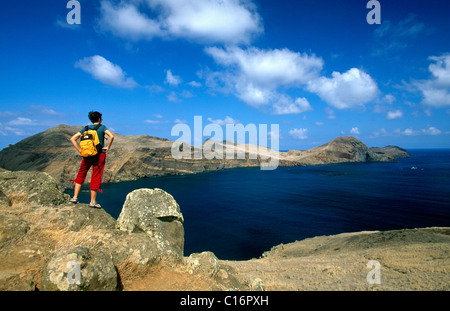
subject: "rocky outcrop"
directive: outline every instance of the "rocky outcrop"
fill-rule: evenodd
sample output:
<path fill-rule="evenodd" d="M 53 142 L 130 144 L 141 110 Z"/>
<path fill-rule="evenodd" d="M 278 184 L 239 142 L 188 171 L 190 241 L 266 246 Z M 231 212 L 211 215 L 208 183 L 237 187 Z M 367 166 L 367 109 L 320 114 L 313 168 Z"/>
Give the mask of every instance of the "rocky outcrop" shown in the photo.
<path fill-rule="evenodd" d="M 159 189 L 139 189 L 129 194 L 120 217 L 120 221 L 116 221 L 102 209 L 89 208 L 86 204 L 69 204 L 65 202 L 57 204 L 53 200 L 44 204 L 34 196 L 26 193 L 35 190 L 39 181 L 48 177 L 46 173 L 28 172 L 9 172 L 0 176 L 0 192 L 7 194 L 7 200 L 0 201 L 0 290 L 109 290 L 336 290 L 450 290 L 450 264 L 448 260 L 450 249 L 450 228 L 429 228 L 349 233 L 312 238 L 274 247 L 259 258 L 246 261 L 223 261 L 208 251 L 192 254 L 187 257 L 182 253 L 184 237 L 183 218 L 180 208 L 171 195 Z M 377 262 L 381 268 L 381 283 L 368 283 L 369 262 Z M 46 182 L 42 193 L 56 194 L 58 190 L 55 182 Z M 28 187 L 19 187 L 23 193 L 20 200 L 15 199 L 13 190 L 20 184 Z M 10 183 L 5 182 L 4 178 L 15 181 Z M 29 183 L 25 180 L 35 180 Z"/>
<path fill-rule="evenodd" d="M 237 272 L 240 282 L 251 279 L 258 278 L 262 279 L 267 290 L 277 290 L 300 291 L 306 290 L 359 291 L 397 291 L 402 290 L 437 291 L 450 290 L 450 263 L 448 259 L 450 248 L 450 228 L 435 228 L 426 228 L 346 233 L 336 235 L 316 237 L 274 247 L 260 258 L 247 261 L 224 261 L 220 263 L 231 266 Z M 370 273 L 375 273 L 374 266 L 370 262 L 378 264 L 378 282 L 374 282 Z"/>
<path fill-rule="evenodd" d="M 290 163 L 290 165 L 310 165 L 329 164 L 349 162 L 392 162 L 396 159 L 388 154 L 377 153 L 370 149 L 363 143 L 357 139 L 351 136 L 346 137 L 339 137 L 328 143 L 305 151 L 293 150 L 280 154 L 280 165 L 288 165 L 285 163 Z"/>
<path fill-rule="evenodd" d="M 247 285 L 237 282 L 230 268 L 216 264 L 214 275 L 205 274 L 207 261 L 196 262 L 194 269 L 183 253 L 184 243 L 183 217 L 179 206 L 171 195 L 160 189 L 138 189 L 128 195 L 118 222 L 102 209 L 91 208 L 86 204 L 69 204 L 66 196 L 63 202 L 58 201 L 63 194 L 49 175 L 45 173 L 20 171 L 0 173 L 0 191 L 6 194 L 7 200 L 0 201 L 0 290 L 118 290 L 130 288 L 131 284 L 152 272 L 176 273 L 197 284 L 207 284 L 214 290 L 235 289 L 247 289 Z M 47 194 L 56 199 L 44 200 L 38 196 Z M 29 195 L 39 187 L 43 189 L 38 194 Z M 15 194 L 16 189 L 20 190 L 21 196 Z M 167 286 L 162 282 L 161 287 Z"/>
<path fill-rule="evenodd" d="M 67 197 L 59 190 L 55 181 L 48 173 L 34 172 L 23 172 L 25 171 L 13 172 L 5 171 L 0 173 L 0 187 L 4 196 L 12 203 L 26 202 L 47 205 L 58 205 L 67 201 Z"/>
<path fill-rule="evenodd" d="M 118 285 L 118 277 L 116 269 L 110 256 L 100 251 L 84 246 L 77 246 L 73 248 L 60 250 L 55 253 L 45 266 L 43 272 L 41 282 L 41 290 L 46 291 L 92 291 L 96 290 L 113 291 L 117 289 Z"/>
<path fill-rule="evenodd" d="M 27 222 L 20 218 L 16 215 L 5 212 L 0 212 L 0 249 L 11 244 L 16 242 L 22 238 L 29 230 L 29 226 Z"/>
<path fill-rule="evenodd" d="M 409 153 L 404 149 L 397 146 L 388 146 L 384 147 L 374 147 L 370 148 L 373 152 L 377 153 L 375 154 L 383 155 L 396 159 L 402 158 L 406 158 L 410 157 Z"/>
<path fill-rule="evenodd" d="M 178 204 L 172 196 L 163 190 L 157 188 L 155 189 L 141 189 L 135 190 L 128 194 L 122 210 L 117 220 L 117 228 L 130 233 L 143 232 L 147 234 L 154 240 L 157 247 L 161 253 L 166 253 L 168 258 L 175 259 L 180 259 L 183 257 L 184 241 L 184 231 L 183 224 L 184 220 Z"/>
<path fill-rule="evenodd" d="M 112 148 L 108 154 L 106 167 L 104 173 L 103 182 L 116 182 L 132 180 L 147 177 L 180 174 L 188 174 L 242 167 L 261 167 L 272 156 L 277 155 L 276 161 L 279 166 L 292 166 L 313 165 L 348 162 L 384 161 L 395 161 L 396 153 L 394 148 L 372 150 L 360 141 L 353 137 L 340 137 L 324 145 L 304 151 L 297 150 L 275 153 L 266 148 L 228 142 L 216 143 L 215 148 L 223 151 L 222 159 L 215 158 L 209 159 L 205 157 L 196 160 L 195 153 L 198 148 L 189 146 L 191 157 L 176 159 L 172 156 L 171 150 L 173 142 L 169 140 L 146 135 L 132 136 L 125 136 L 115 133 L 115 140 Z M 57 184 L 64 188 L 71 188 L 70 180 L 75 178 L 80 164 L 80 159 L 69 140 L 72 135 L 80 130 L 81 126 L 74 126 L 60 125 L 27 138 L 14 145 L 0 151 L 0 166 L 11 171 L 37 171 L 46 172 L 56 180 Z M 226 152 L 228 145 L 233 149 L 233 158 L 227 157 Z M 244 157 L 238 157 L 239 152 L 243 153 Z M 86 182 L 91 180 L 88 174 Z M 270 157 L 265 159 L 265 154 Z M 210 143 L 206 139 L 205 144 Z"/>

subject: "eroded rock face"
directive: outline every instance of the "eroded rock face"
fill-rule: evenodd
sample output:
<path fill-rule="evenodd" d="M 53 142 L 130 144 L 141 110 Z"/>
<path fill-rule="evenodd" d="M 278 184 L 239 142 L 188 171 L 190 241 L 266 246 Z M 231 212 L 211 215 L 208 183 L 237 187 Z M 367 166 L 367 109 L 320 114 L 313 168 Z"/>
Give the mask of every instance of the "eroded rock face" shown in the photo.
<path fill-rule="evenodd" d="M 13 243 L 20 239 L 26 234 L 29 229 L 29 225 L 25 220 L 21 219 L 16 215 L 11 213 L 0 212 L 0 249 L 3 247 Z"/>
<path fill-rule="evenodd" d="M 58 251 L 54 255 L 44 268 L 42 278 L 41 290 L 48 291 L 90 291 L 94 290 L 99 291 L 112 291 L 117 289 L 118 279 L 116 269 L 112 261 L 111 257 L 102 252 L 83 246 L 78 246 L 71 249 Z"/>
<path fill-rule="evenodd" d="M 200 253 L 193 253 L 186 259 L 186 263 L 189 269 L 189 273 L 201 273 L 209 277 L 215 276 L 219 270 L 219 261 L 215 254 L 208 251 Z"/>
<path fill-rule="evenodd" d="M 245 159 L 238 158 L 236 154 L 231 158 L 225 156 L 221 159 L 216 158 L 212 159 L 195 159 L 193 147 L 191 151 L 191 157 L 184 159 L 175 159 L 172 155 L 171 150 L 173 142 L 165 139 L 143 135 L 134 136 L 130 135 L 126 136 L 116 133 L 113 148 L 108 153 L 108 158 L 103 177 L 104 183 L 134 180 L 147 177 L 180 174 L 188 174 L 242 167 L 257 167 L 266 162 L 261 157 L 267 150 L 255 158 L 250 156 L 255 151 L 251 152 L 246 144 L 235 144 L 235 150 L 245 151 Z M 49 173 L 62 188 L 73 188 L 69 180 L 74 179 L 78 171 L 81 159 L 69 141 L 71 136 L 80 130 L 82 126 L 59 125 L 25 139 L 0 151 L 0 172 L 2 167 L 9 170 L 42 171 Z M 348 162 L 385 161 L 394 161 L 395 157 L 408 156 L 407 152 L 400 148 L 391 146 L 369 150 L 365 144 L 353 137 L 340 137 L 324 145 L 303 151 L 297 150 L 291 150 L 287 152 L 277 152 L 279 159 L 279 166 L 298 166 Z M 217 144 L 223 149 L 227 142 Z M 85 182 L 90 180 L 89 172 Z"/>
<path fill-rule="evenodd" d="M 121 213 L 118 218 L 117 222 L 117 226 L 120 230 L 132 233 L 144 232 L 155 239 L 158 248 L 169 255 L 182 258 L 184 246 L 184 231 L 183 224 L 184 220 L 178 204 L 172 196 L 163 190 L 157 188 L 155 189 L 138 189 L 128 194 Z"/>
<path fill-rule="evenodd" d="M 44 205 L 50 205 L 55 206 L 63 203 L 67 201 L 67 196 L 59 189 L 55 180 L 47 173 L 42 172 L 12 171 L 4 171 L 0 173 L 0 189 L 7 198 L 11 204 L 20 203 L 32 203 Z"/>
<path fill-rule="evenodd" d="M 0 171 L 0 290 L 70 290 L 115 290 L 122 285 L 118 281 L 119 268 L 124 273 L 146 270 L 161 263 L 176 264 L 182 262 L 184 243 L 183 217 L 179 206 L 171 195 L 159 189 L 143 189 L 135 191 L 129 195 L 122 214 L 122 227 L 118 226 L 116 220 L 103 209 L 94 209 L 85 204 L 72 204 L 58 187 L 54 179 L 46 173 L 21 171 L 17 172 Z M 80 282 L 70 282 L 68 278 L 73 271 L 75 261 L 79 267 Z"/>

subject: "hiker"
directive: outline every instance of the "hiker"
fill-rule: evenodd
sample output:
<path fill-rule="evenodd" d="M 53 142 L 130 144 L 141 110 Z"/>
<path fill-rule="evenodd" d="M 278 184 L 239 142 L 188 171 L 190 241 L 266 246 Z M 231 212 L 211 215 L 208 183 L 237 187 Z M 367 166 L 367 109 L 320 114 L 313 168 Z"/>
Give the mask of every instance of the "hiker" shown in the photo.
<path fill-rule="evenodd" d="M 96 111 L 90 111 L 88 116 L 92 124 L 85 127 L 79 132 L 73 135 L 70 140 L 79 153 L 83 156 L 79 170 L 76 179 L 74 181 L 75 185 L 73 198 L 69 201 L 73 203 L 78 203 L 78 196 L 87 174 L 92 165 L 93 169 L 90 184 L 90 193 L 91 197 L 89 207 L 101 208 L 101 205 L 96 202 L 97 193 L 101 186 L 102 176 L 105 164 L 106 156 L 113 142 L 114 138 L 113 134 L 108 130 L 106 126 L 101 124 L 102 120 L 102 114 Z M 90 154 L 86 154 L 85 148 L 87 139 L 92 139 L 89 143 L 94 146 L 95 151 L 90 151 Z M 104 142 L 105 134 L 109 137 L 107 147 L 104 146 Z M 80 137 L 80 147 L 77 142 L 77 141 Z M 94 139 L 96 133 L 98 139 Z"/>

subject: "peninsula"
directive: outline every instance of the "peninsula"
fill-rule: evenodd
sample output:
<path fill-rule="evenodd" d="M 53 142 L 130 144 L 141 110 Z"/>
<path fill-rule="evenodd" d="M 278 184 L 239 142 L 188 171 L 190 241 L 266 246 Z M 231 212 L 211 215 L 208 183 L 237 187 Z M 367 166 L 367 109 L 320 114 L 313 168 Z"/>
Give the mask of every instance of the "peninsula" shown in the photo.
<path fill-rule="evenodd" d="M 268 151 L 264 148 L 260 148 L 258 155 L 249 154 L 252 149 L 247 145 L 234 144 L 235 150 L 243 150 L 246 158 L 240 159 L 228 159 L 224 155 L 223 159 L 195 159 L 193 155 L 190 159 L 174 159 L 171 153 L 172 141 L 165 139 L 146 135 L 126 136 L 115 133 L 114 146 L 109 153 L 103 179 L 105 183 L 135 180 L 142 178 L 167 175 L 188 174 L 242 167 L 258 167 L 264 161 L 259 155 Z M 59 125 L 25 139 L 0 151 L 0 167 L 13 171 L 23 170 L 28 171 L 39 171 L 49 173 L 62 188 L 70 188 L 70 180 L 76 176 L 79 165 L 79 157 L 69 140 L 74 133 L 80 130 L 82 126 Z M 323 145 L 307 150 L 292 150 L 278 153 L 278 166 L 294 166 L 317 165 L 348 162 L 388 162 L 393 161 L 397 158 L 410 156 L 405 149 L 393 146 L 382 148 L 368 148 L 364 143 L 353 137 L 349 136 L 337 138 Z M 195 147 L 191 147 L 191 152 L 195 153 Z"/>

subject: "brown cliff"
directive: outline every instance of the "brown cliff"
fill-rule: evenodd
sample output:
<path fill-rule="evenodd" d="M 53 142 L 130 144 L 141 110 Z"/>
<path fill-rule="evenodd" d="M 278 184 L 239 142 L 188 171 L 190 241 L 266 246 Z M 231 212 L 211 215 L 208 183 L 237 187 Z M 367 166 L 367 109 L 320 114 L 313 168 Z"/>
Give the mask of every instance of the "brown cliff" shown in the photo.
<path fill-rule="evenodd" d="M 234 151 L 243 150 L 245 158 L 236 157 L 229 159 L 224 155 L 221 159 L 194 159 L 194 149 L 191 149 L 191 157 L 187 159 L 175 159 L 171 153 L 172 141 L 147 135 L 129 136 L 115 134 L 115 141 L 108 155 L 103 181 L 107 183 L 134 180 L 147 177 L 180 174 L 187 174 L 241 167 L 257 167 L 267 160 L 262 159 L 260 155 L 271 151 L 260 147 L 260 153 L 255 155 L 249 145 L 234 144 Z M 46 172 L 52 176 L 60 186 L 66 188 L 70 187 L 70 180 L 75 178 L 79 167 L 80 157 L 71 144 L 69 140 L 72 135 L 80 130 L 81 126 L 59 125 L 25 139 L 0 151 L 0 167 L 13 171 L 21 170 Z M 400 148 L 396 147 L 374 151 L 368 148 L 365 144 L 352 136 L 338 138 L 326 144 L 305 151 L 295 150 L 276 153 L 279 166 L 292 166 L 315 165 L 348 162 L 385 162 L 394 161 Z M 226 142 L 216 144 L 222 147 L 225 154 Z"/>
<path fill-rule="evenodd" d="M 89 208 L 87 204 L 70 204 L 49 174 L 38 172 L 14 172 L 2 171 L 0 175 L 0 229 L 0 291 L 23 290 L 80 290 L 84 291 L 115 290 L 178 290 L 182 291 L 233 290 L 284 290 L 288 291 L 307 290 L 450 290 L 450 263 L 448 259 L 450 248 L 450 228 L 428 228 L 348 233 L 316 237 L 276 246 L 257 259 L 242 261 L 221 260 L 209 251 L 184 256 L 183 251 L 184 237 L 182 209 L 170 194 L 158 189 L 138 189 L 128 195 L 120 219 L 116 221 L 102 209 Z M 367 264 L 375 260 L 380 266 L 380 283 L 368 282 L 368 274 L 373 268 Z M 79 284 L 71 281 L 74 260 L 80 264 Z"/>

